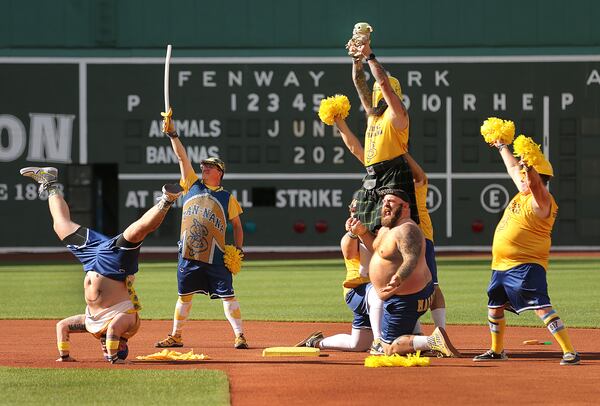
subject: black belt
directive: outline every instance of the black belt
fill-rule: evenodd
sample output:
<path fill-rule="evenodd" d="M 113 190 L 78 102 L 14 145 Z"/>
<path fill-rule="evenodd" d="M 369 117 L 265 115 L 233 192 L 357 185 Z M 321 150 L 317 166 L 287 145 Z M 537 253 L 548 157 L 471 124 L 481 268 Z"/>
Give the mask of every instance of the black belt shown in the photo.
<path fill-rule="evenodd" d="M 403 155 L 402 155 L 393 159 L 384 161 L 365 167 L 367 174 L 372 175 L 380 174 L 386 171 L 404 161 Z"/>

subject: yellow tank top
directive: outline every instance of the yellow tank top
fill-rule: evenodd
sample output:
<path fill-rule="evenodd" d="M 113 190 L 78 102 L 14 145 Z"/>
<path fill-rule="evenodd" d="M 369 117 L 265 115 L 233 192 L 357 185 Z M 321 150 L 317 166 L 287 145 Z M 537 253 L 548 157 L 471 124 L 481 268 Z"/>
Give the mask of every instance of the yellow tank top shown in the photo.
<path fill-rule="evenodd" d="M 381 116 L 369 116 L 367 128 L 365 135 L 364 162 L 364 166 L 369 166 L 382 161 L 393 159 L 406 153 L 408 149 L 409 127 L 401 131 L 393 127 L 392 120 L 392 112 L 389 107 Z"/>
<path fill-rule="evenodd" d="M 428 189 L 428 184 L 426 180 L 422 185 L 418 186 L 415 185 L 415 191 L 416 203 L 418 211 L 420 221 L 419 226 L 425 237 L 427 239 L 433 242 L 433 228 L 431 219 L 428 210 L 426 206 L 426 202 Z"/>
<path fill-rule="evenodd" d="M 541 265 L 547 270 L 549 254 L 551 243 L 551 233 L 559 208 L 551 195 L 551 215 L 545 219 L 539 218 L 534 212 L 532 206 L 533 195 L 519 192 L 511 201 L 505 210 L 502 218 L 496 228 L 492 249 L 492 269 L 500 271 L 507 270 L 519 265 L 527 263 L 535 263 Z"/>

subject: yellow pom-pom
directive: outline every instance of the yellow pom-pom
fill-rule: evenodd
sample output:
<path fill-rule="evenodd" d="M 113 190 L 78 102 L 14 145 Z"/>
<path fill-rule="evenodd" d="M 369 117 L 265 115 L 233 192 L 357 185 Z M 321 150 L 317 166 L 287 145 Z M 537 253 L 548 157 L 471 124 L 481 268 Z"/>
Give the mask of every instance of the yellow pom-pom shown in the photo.
<path fill-rule="evenodd" d="M 232 245 L 225 245 L 224 260 L 225 265 L 232 274 L 237 275 L 241 270 L 242 265 L 243 253 L 238 248 Z"/>
<path fill-rule="evenodd" d="M 139 360 L 154 361 L 181 361 L 202 360 L 206 360 L 210 359 L 207 355 L 201 354 L 195 354 L 192 348 L 188 353 L 183 353 L 175 351 L 164 349 L 162 351 L 144 356 L 138 356 L 135 358 Z"/>
<path fill-rule="evenodd" d="M 322 100 L 320 105 L 318 114 L 320 119 L 327 125 L 334 125 L 336 117 L 340 117 L 344 119 L 349 115 L 350 105 L 349 99 L 344 95 L 338 95 L 333 96 L 329 97 Z"/>
<path fill-rule="evenodd" d="M 531 138 L 521 134 L 515 139 L 513 147 L 514 149 L 514 154 L 516 157 L 520 157 L 523 162 L 529 167 L 541 165 L 545 160 L 545 158 L 541 150 L 540 145 L 535 143 Z"/>
<path fill-rule="evenodd" d="M 409 354 L 405 357 L 395 354 L 388 356 L 370 356 L 365 359 L 364 364 L 365 367 L 375 368 L 380 367 L 399 367 L 426 366 L 430 366 L 430 357 L 420 357 L 420 350 L 415 354 Z"/>
<path fill-rule="evenodd" d="M 513 141 L 515 133 L 514 121 L 499 119 L 501 118 L 491 117 L 484 121 L 484 122 L 480 129 L 485 141 L 492 146 L 496 141 L 500 141 L 503 144 L 511 144 Z"/>

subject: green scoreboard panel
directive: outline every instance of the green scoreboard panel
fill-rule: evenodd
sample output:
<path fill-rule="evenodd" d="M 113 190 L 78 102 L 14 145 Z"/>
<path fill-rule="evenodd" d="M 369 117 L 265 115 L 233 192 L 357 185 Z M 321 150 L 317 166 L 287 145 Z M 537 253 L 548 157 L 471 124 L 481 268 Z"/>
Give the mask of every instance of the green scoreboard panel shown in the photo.
<path fill-rule="evenodd" d="M 483 119 L 493 116 L 514 120 L 518 133 L 534 137 L 553 164 L 556 176 L 549 187 L 560 207 L 553 237 L 554 247 L 592 249 L 600 247 L 600 217 L 593 206 L 600 196 L 600 57 L 539 57 L 513 57 L 381 58 L 383 66 L 401 82 L 410 117 L 410 151 L 428 173 L 431 185 L 427 201 L 434 224 L 436 245 L 441 249 L 487 249 L 491 245 L 494 229 L 508 201 L 516 192 L 495 149 L 487 147 L 478 131 Z M 345 148 L 335 129 L 320 122 L 316 113 L 321 99 L 337 93 L 348 95 L 352 106 L 348 123 L 361 139 L 367 124 L 351 79 L 351 63 L 345 58 L 173 58 L 170 69 L 171 102 L 180 137 L 197 171 L 202 158 L 219 155 L 227 164 L 224 186 L 235 194 L 244 209 L 245 244 L 251 250 L 333 250 L 339 243 L 352 194 L 360 186 L 364 168 Z M 118 198 L 118 229 L 124 228 L 154 203 L 163 183 L 177 181 L 180 171 L 168 139 L 160 133 L 163 104 L 163 62 L 159 59 L 84 59 L 24 60 L 0 58 L 0 84 L 3 90 L 0 100 L 0 209 L 5 231 L 0 238 L 0 247 L 57 247 L 44 205 L 36 199 L 32 186 L 17 174 L 22 166 L 57 166 L 71 174 L 64 180 L 68 198 L 92 180 L 77 180 L 78 169 L 69 171 L 69 164 L 90 165 L 111 164 L 117 166 L 118 184 L 111 193 Z M 178 237 L 180 210 L 175 209 L 160 229 L 146 240 L 145 246 L 173 251 Z M 81 205 L 80 216 L 93 222 L 100 203 Z"/>

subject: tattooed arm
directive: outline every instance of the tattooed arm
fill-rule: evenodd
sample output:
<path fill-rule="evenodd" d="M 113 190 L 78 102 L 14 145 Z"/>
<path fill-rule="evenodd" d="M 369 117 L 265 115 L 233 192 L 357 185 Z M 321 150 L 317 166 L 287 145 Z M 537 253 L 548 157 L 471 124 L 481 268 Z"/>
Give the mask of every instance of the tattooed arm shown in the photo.
<path fill-rule="evenodd" d="M 56 326 L 57 342 L 60 356 L 56 361 L 63 362 L 69 362 L 76 361 L 68 354 L 70 353 L 69 342 L 69 337 L 71 333 L 79 333 L 86 332 L 85 323 L 85 315 L 81 314 L 81 315 L 72 316 L 58 322 Z"/>
<path fill-rule="evenodd" d="M 394 92 L 386 72 L 382 65 L 374 58 L 369 60 L 368 61 L 369 67 L 375 79 L 379 84 L 381 88 L 383 97 L 394 115 L 393 123 L 395 128 L 402 130 L 408 127 L 408 113 L 400 98 Z M 373 53 L 369 43 L 368 43 L 360 47 L 360 51 L 367 57 Z"/>
<path fill-rule="evenodd" d="M 408 279 L 415 269 L 418 264 L 424 242 L 424 237 L 418 226 L 414 224 L 404 224 L 395 230 L 396 243 L 399 251 L 402 257 L 402 263 L 398 268 L 397 272 L 393 276 L 387 286 L 382 289 L 382 293 L 390 292 L 400 286 Z"/>
<path fill-rule="evenodd" d="M 362 58 L 353 58 L 353 68 L 352 72 L 353 76 L 353 81 L 362 104 L 366 114 L 368 115 L 372 113 L 373 109 L 372 106 L 372 102 L 371 91 L 368 86 L 366 82 L 366 77 L 363 66 Z"/>

